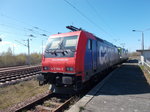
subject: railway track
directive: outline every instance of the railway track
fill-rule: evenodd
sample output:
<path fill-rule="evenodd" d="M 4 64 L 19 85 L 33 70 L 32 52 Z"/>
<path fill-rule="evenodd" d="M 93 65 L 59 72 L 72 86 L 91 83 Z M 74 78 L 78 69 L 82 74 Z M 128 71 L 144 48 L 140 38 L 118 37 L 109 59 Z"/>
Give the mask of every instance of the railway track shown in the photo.
<path fill-rule="evenodd" d="M 107 75 L 107 74 L 111 72 L 114 68 L 113 68 L 108 71 L 101 73 L 101 78 L 100 76 L 96 82 L 91 81 L 93 82 L 92 83 L 88 82 L 84 89 L 79 93 L 73 96 L 67 95 L 57 94 L 51 93 L 50 95 L 47 91 L 46 93 L 35 96 L 23 102 L 19 103 L 14 106 L 8 108 L 4 110 L 1 110 L 0 112 L 62 112 L 68 108 L 69 106 L 69 104 L 73 104 L 73 102 L 77 101 L 89 91 L 100 81 L 102 81 Z M 77 95 L 77 99 L 76 97 Z"/>
<path fill-rule="evenodd" d="M 74 98 L 74 97 L 69 96 L 65 95 L 62 95 L 52 94 L 52 98 L 51 96 L 48 100 L 46 100 L 41 104 L 36 106 L 35 109 L 30 110 L 26 112 L 60 112 L 64 110 L 64 109 L 68 107 L 68 106 Z M 21 110 L 17 111 L 19 112 Z"/>
<path fill-rule="evenodd" d="M 88 85 L 79 93 L 73 96 L 58 94 L 51 93 L 50 95 L 47 91 L 45 94 L 44 94 L 37 96 L 33 98 L 31 98 L 28 100 L 20 103 L 14 106 L 12 107 L 14 108 L 9 108 L 6 110 L 4 110 L 0 111 L 1 112 L 62 112 L 66 110 L 69 106 L 71 104 L 72 104 L 77 101 L 83 96 L 97 84 L 99 82 L 96 82 L 92 84 L 88 83 L 87 83 Z M 103 80 L 105 76 L 106 73 L 105 72 L 100 80 Z"/>
<path fill-rule="evenodd" d="M 17 81 L 23 80 L 34 76 L 40 73 L 41 69 L 41 66 L 39 65 L 35 66 L 23 66 L 15 67 L 1 68 L 0 71 L 0 86 L 8 84 L 15 83 Z"/>
<path fill-rule="evenodd" d="M 23 65 L 25 66 L 20 66 L 8 67 L 0 68 L 0 71 L 7 70 L 16 69 L 17 68 L 21 68 L 28 67 L 28 65 Z"/>
<path fill-rule="evenodd" d="M 46 93 L 35 96 L 23 102 L 19 103 L 12 107 L 8 108 L 4 110 L 1 110 L 0 112 L 61 112 L 68 107 L 69 104 L 73 101 L 74 97 L 74 96 L 63 95 L 51 93 L 50 95 L 47 91 Z"/>

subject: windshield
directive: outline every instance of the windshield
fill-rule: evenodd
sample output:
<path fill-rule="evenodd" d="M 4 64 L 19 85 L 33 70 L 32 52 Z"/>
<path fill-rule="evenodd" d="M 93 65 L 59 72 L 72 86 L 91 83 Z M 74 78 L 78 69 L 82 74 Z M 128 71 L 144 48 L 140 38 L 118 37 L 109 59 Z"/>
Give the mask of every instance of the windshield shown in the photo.
<path fill-rule="evenodd" d="M 77 42 L 77 36 L 73 36 L 69 37 L 65 37 L 63 40 L 63 47 L 66 49 L 75 49 Z"/>
<path fill-rule="evenodd" d="M 57 38 L 53 38 L 49 39 L 49 41 L 47 45 L 46 50 L 50 50 L 63 49 L 75 49 L 77 42 L 77 36 L 70 36 L 68 37 L 63 37 L 59 38 L 61 37 Z"/>
<path fill-rule="evenodd" d="M 75 50 L 76 52 L 77 40 L 77 36 L 69 36 L 67 37 L 62 37 L 50 38 L 46 47 L 45 52 L 45 56 L 48 57 L 73 57 L 74 55 Z"/>
<path fill-rule="evenodd" d="M 61 38 L 52 38 L 50 39 L 49 39 L 46 49 L 46 50 L 53 49 L 59 49 L 60 44 L 61 40 Z"/>

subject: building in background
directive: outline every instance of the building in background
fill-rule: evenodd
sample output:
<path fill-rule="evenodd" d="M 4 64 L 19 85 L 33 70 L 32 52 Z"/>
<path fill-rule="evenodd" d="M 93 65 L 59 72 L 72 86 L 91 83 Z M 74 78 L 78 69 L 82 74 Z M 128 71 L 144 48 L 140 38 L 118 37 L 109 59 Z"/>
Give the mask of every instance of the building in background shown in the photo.
<path fill-rule="evenodd" d="M 141 62 L 143 66 L 145 61 L 147 63 L 150 65 L 150 49 L 146 49 L 148 50 L 138 50 L 136 51 L 141 53 Z"/>

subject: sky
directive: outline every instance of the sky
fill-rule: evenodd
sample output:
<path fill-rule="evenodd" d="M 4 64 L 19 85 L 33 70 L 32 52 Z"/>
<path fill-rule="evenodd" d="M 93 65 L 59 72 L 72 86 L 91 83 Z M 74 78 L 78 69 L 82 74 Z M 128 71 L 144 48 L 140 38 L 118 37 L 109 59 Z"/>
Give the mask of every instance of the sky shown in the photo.
<path fill-rule="evenodd" d="M 0 53 L 5 52 L 10 47 L 14 54 L 24 53 L 28 53 L 27 46 L 27 39 L 30 38 L 30 48 L 31 52 L 35 52 L 40 53 L 42 52 L 42 41 L 44 47 L 49 36 L 53 34 L 57 34 L 59 32 L 64 33 L 70 31 L 65 27 L 68 25 L 72 25 L 76 27 L 80 27 L 85 30 L 92 33 L 98 37 L 108 41 L 118 46 L 124 47 L 130 51 L 128 52 L 133 52 L 137 50 L 137 49 L 141 49 L 142 37 L 142 32 L 133 32 L 132 30 L 140 31 L 144 31 L 144 45 L 145 49 L 150 48 L 150 0 L 0 0 L 0 38 L 2 38 L 2 42 L 0 42 Z M 43 37 L 42 34 L 48 35 Z"/>

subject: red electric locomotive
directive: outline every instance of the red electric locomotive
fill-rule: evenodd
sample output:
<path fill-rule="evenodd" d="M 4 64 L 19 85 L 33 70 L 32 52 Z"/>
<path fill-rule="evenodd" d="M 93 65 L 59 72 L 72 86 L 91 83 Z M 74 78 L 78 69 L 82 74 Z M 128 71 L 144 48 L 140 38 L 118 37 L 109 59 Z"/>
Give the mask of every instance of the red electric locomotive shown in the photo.
<path fill-rule="evenodd" d="M 57 34 L 50 36 L 49 40 L 44 52 L 42 60 L 42 74 L 39 78 L 40 82 L 40 84 L 44 84 L 48 83 L 52 85 L 50 89 L 54 92 L 61 91 L 71 90 L 76 91 L 81 90 L 84 83 L 99 72 L 100 72 L 118 63 L 119 63 L 119 56 L 117 47 L 110 43 L 97 37 L 90 33 L 81 29 L 71 26 L 66 27 L 70 29 L 74 32 L 72 32 Z"/>

